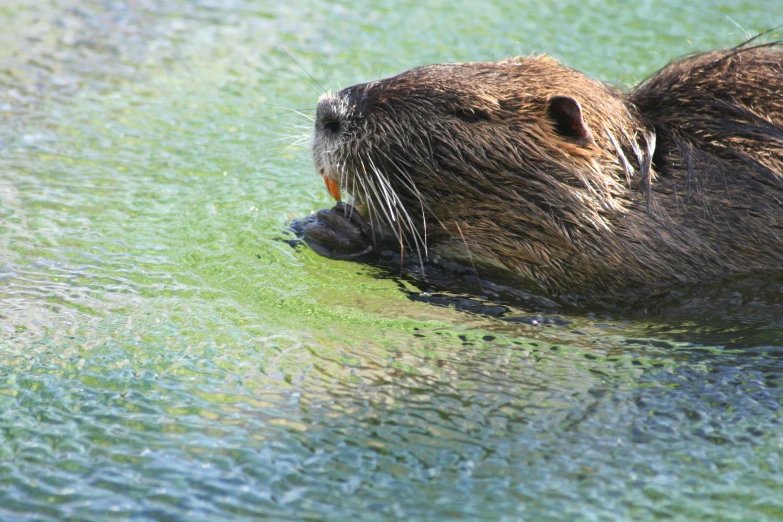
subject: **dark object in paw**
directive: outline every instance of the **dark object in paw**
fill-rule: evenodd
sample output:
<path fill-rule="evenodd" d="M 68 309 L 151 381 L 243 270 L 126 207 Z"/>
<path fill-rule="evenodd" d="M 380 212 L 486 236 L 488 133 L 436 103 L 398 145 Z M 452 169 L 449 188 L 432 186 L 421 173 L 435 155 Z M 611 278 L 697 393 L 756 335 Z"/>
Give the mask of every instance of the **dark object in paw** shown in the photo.
<path fill-rule="evenodd" d="M 350 205 L 339 202 L 332 208 L 320 210 L 306 223 L 302 229 L 303 240 L 318 254 L 335 259 L 354 259 L 372 253 L 374 250 L 372 237 L 370 235 L 370 228 L 356 209 Z"/>

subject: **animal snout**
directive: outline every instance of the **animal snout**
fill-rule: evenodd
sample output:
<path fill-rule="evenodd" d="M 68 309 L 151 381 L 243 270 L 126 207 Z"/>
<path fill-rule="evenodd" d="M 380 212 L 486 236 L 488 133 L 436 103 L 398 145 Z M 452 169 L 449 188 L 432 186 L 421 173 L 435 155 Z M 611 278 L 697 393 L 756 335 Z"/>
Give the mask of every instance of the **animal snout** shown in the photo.
<path fill-rule="evenodd" d="M 342 121 L 344 117 L 340 108 L 340 104 L 338 101 L 338 95 L 327 94 L 329 95 L 322 96 L 318 103 L 316 110 L 316 119 L 315 121 L 316 131 L 321 131 L 330 135 L 337 135 L 342 129 Z"/>
<path fill-rule="evenodd" d="M 315 124 L 316 132 L 324 134 L 328 136 L 334 136 L 338 135 L 344 131 L 349 119 L 360 117 L 361 109 L 365 104 L 365 96 L 355 87 L 345 89 L 337 93 L 329 93 L 325 94 L 320 98 L 316 108 L 316 115 Z"/>
<path fill-rule="evenodd" d="M 330 136 L 336 136 L 342 132 L 349 108 L 349 103 L 341 93 L 332 94 L 330 93 L 322 96 L 317 105 L 315 122 L 316 132 L 321 132 Z"/>

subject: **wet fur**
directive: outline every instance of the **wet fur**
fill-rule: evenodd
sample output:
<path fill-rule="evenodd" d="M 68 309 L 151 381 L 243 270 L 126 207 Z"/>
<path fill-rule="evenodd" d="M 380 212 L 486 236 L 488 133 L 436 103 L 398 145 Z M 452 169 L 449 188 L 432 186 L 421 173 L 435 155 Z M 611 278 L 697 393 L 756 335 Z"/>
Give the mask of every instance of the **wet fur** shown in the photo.
<path fill-rule="evenodd" d="M 312 149 L 315 167 L 368 206 L 369 227 L 380 237 L 396 237 L 409 254 L 426 257 L 431 249 L 444 256 L 491 266 L 537 282 L 551 293 L 604 294 L 652 285 L 699 280 L 722 274 L 783 268 L 783 52 L 777 43 L 695 55 L 670 64 L 627 94 L 540 55 L 489 63 L 448 64 L 420 67 L 384 80 L 351 87 L 320 100 Z M 578 101 L 589 139 L 572 130 L 553 114 L 552 99 L 559 97 Z"/>

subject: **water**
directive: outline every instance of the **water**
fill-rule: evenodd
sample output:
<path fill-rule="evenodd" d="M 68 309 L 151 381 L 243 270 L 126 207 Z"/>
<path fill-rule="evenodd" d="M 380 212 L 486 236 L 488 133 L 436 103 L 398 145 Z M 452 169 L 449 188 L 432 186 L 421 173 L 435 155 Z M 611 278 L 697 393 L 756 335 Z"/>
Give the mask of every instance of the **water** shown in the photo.
<path fill-rule="evenodd" d="M 0 7 L 0 455 L 0 520 L 12 520 L 470 520 L 783 519 L 783 330 L 778 319 L 726 311 L 717 321 L 669 313 L 651 316 L 610 317 L 574 310 L 547 320 L 512 322 L 422 300 L 415 283 L 374 268 L 324 259 L 279 241 L 287 221 L 331 204 L 309 161 L 305 138 L 318 93 L 432 62 L 495 59 L 542 50 L 601 79 L 631 85 L 677 55 L 736 43 L 775 24 L 776 2 L 568 2 L 555 4 L 375 2 L 136 2 L 6 0 Z"/>

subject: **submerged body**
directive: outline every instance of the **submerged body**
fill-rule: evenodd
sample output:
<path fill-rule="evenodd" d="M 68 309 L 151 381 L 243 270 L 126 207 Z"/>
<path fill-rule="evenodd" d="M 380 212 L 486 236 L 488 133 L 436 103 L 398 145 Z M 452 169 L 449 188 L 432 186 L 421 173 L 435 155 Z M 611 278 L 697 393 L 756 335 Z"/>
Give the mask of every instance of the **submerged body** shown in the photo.
<path fill-rule="evenodd" d="M 307 241 L 325 255 L 365 253 L 379 242 L 396 241 L 407 255 L 423 258 L 433 253 L 531 281 L 556 294 L 609 294 L 646 286 L 695 281 L 732 273 L 783 269 L 783 48 L 774 44 L 705 53 L 670 64 L 627 94 L 544 56 L 512 59 L 500 62 L 432 65 L 323 96 L 318 103 L 312 149 L 314 164 L 334 195 L 350 192 L 359 215 L 343 205 L 322 212 L 304 231 Z"/>

